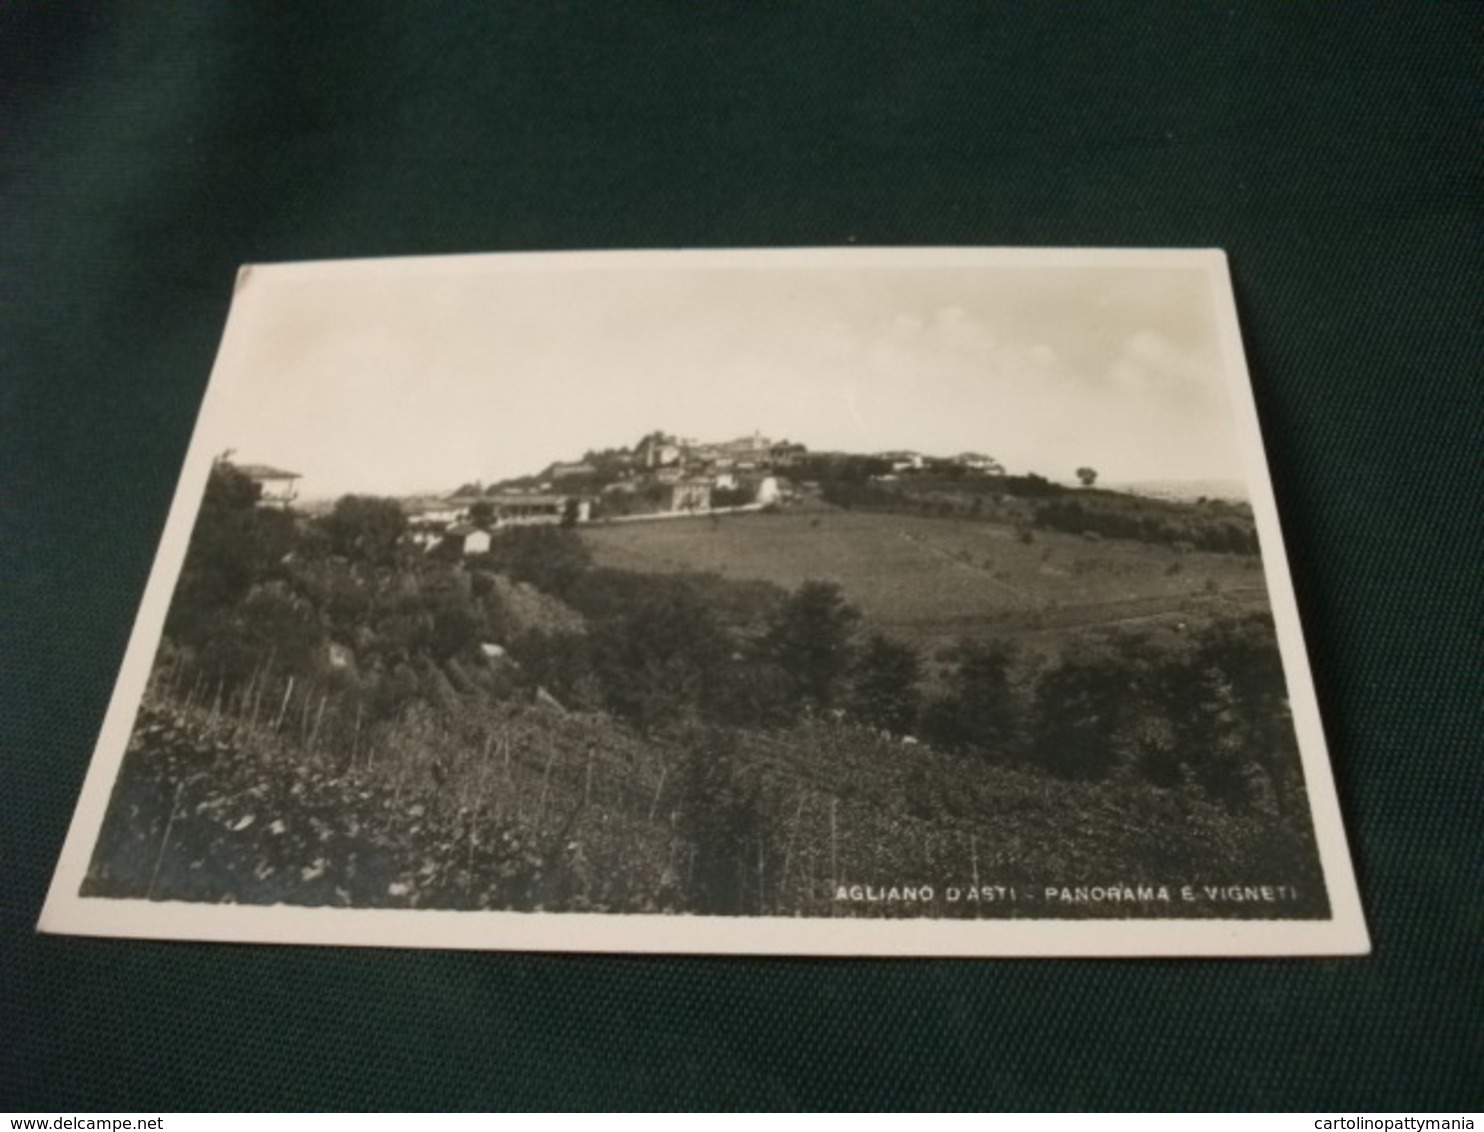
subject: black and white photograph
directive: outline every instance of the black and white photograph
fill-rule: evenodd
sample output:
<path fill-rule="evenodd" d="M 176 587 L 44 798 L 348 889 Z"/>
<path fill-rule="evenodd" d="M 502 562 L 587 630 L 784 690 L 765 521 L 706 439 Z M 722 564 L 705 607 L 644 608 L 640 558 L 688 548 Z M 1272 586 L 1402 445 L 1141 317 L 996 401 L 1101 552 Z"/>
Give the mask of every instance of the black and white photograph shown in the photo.
<path fill-rule="evenodd" d="M 1349 954 L 1368 949 L 1272 495 L 1225 257 L 1216 251 L 834 250 L 493 255 L 245 266 L 159 553 L 40 927 L 79 934 L 432 947 L 868 955 L 1132 955 Z"/>

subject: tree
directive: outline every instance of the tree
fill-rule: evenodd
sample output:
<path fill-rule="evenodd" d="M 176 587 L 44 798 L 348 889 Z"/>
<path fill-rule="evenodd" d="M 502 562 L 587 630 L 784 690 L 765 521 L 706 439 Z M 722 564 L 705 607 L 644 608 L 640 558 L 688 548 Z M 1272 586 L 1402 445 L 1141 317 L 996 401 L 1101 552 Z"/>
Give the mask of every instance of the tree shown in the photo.
<path fill-rule="evenodd" d="M 787 673 L 764 651 L 747 650 L 731 653 L 731 661 L 711 689 L 706 703 L 707 717 L 713 721 L 751 729 L 764 729 L 787 726 L 795 720 L 797 707 L 793 684 Z"/>
<path fill-rule="evenodd" d="M 510 528 L 493 541 L 490 552 L 494 567 L 519 581 L 525 581 L 548 593 L 561 596 L 570 591 L 590 568 L 591 557 L 579 534 L 571 529 L 549 526 Z"/>
<path fill-rule="evenodd" d="M 604 621 L 593 633 L 593 663 L 609 708 L 644 731 L 700 715 L 714 693 L 730 646 L 704 599 L 683 583 L 656 587 L 619 615 Z"/>
<path fill-rule="evenodd" d="M 469 599 L 458 593 L 441 594 L 429 603 L 432 615 L 432 622 L 429 649 L 436 660 L 443 661 L 473 648 L 485 634 L 486 627 L 480 611 Z"/>
<path fill-rule="evenodd" d="M 322 520 L 322 527 L 328 535 L 334 552 L 347 558 L 376 565 L 388 565 L 394 561 L 397 547 L 406 528 L 407 518 L 396 500 L 372 496 L 346 495 L 337 500 L 331 513 Z"/>
<path fill-rule="evenodd" d="M 167 621 L 167 632 L 181 643 L 196 644 L 211 636 L 220 617 L 246 597 L 254 584 L 266 579 L 295 544 L 295 523 L 291 513 L 257 507 L 262 488 L 225 460 L 220 460 L 211 469 Z"/>
<path fill-rule="evenodd" d="M 1083 487 L 1091 487 L 1096 481 L 1098 474 L 1096 470 L 1088 466 L 1082 466 L 1077 469 L 1076 474 Z"/>
<path fill-rule="evenodd" d="M 488 500 L 482 499 L 473 503 L 468 510 L 468 521 L 473 525 L 481 529 L 487 530 L 493 527 L 496 521 L 496 513 L 494 503 Z"/>
<path fill-rule="evenodd" d="M 1034 757 L 1038 763 L 1055 774 L 1072 778 L 1104 778 L 1118 760 L 1113 740 L 1126 704 L 1118 666 L 1104 658 L 1068 659 L 1044 675 L 1037 685 Z"/>
<path fill-rule="evenodd" d="M 259 667 L 270 665 L 276 673 L 304 674 L 312 670 L 324 645 L 324 636 L 311 605 L 289 592 L 281 582 L 255 588 L 240 602 L 215 620 L 212 631 L 199 645 L 199 657 L 203 673 L 220 681 L 227 690 L 246 682 Z"/>
<path fill-rule="evenodd" d="M 917 652 L 910 647 L 876 633 L 870 637 L 861 653 L 852 675 L 851 712 L 866 723 L 898 733 L 910 732 L 916 725 L 920 704 L 921 663 Z"/>
<path fill-rule="evenodd" d="M 1035 694 L 1033 757 L 1042 767 L 1064 777 L 1099 779 L 1120 767 L 1137 766 L 1151 781 L 1164 782 L 1174 778 L 1170 761 L 1176 742 L 1167 708 L 1195 694 L 1186 677 L 1194 674 L 1186 647 L 1140 631 L 1116 631 L 1110 634 L 1090 635 L 1071 644 L 1059 662 L 1039 676 Z"/>
<path fill-rule="evenodd" d="M 766 638 L 767 651 L 789 678 L 796 701 L 822 708 L 831 706 L 851 666 L 853 633 L 860 616 L 859 611 L 845 602 L 837 584 L 810 580 L 786 600 Z"/>
<path fill-rule="evenodd" d="M 947 696 L 933 703 L 926 716 L 927 730 L 934 741 L 949 748 L 973 752 L 995 760 L 1007 760 L 1016 754 L 1020 746 L 1021 714 L 1011 681 L 1011 672 L 1016 656 L 1012 646 L 995 641 L 966 644 L 960 647 L 957 667 L 952 676 Z"/>
<path fill-rule="evenodd" d="M 565 705 L 586 708 L 600 707 L 601 694 L 593 670 L 592 645 L 586 632 L 533 628 L 509 640 L 510 655 L 518 662 L 520 669 L 529 681 L 554 693 Z"/>
<path fill-rule="evenodd" d="M 1176 726 L 1183 760 L 1208 795 L 1230 807 L 1253 805 L 1260 791 L 1259 777 L 1265 777 L 1280 811 L 1302 792 L 1301 770 L 1283 670 L 1272 620 L 1257 613 L 1244 618 L 1216 621 L 1194 634 L 1194 654 L 1188 660 L 1184 685 L 1169 697 L 1168 710 Z"/>

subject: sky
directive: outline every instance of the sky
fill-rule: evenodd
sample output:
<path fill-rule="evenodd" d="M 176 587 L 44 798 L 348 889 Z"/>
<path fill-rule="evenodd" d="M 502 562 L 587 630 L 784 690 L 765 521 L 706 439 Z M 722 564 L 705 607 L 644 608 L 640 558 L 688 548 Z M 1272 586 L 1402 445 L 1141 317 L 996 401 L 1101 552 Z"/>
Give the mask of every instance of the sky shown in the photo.
<path fill-rule="evenodd" d="M 821 450 L 986 453 L 1013 470 L 1073 482 L 1076 468 L 1090 464 L 1106 482 L 1242 479 L 1242 462 L 1232 420 L 1212 276 L 1200 265 L 1152 266 L 974 262 L 972 257 L 897 257 L 873 254 L 738 256 L 488 256 L 252 268 L 242 280 L 207 402 L 210 435 L 243 463 L 267 463 L 302 474 L 302 495 L 446 493 L 467 482 L 527 474 L 595 448 L 630 445 L 654 429 L 707 441 L 761 433 Z"/>

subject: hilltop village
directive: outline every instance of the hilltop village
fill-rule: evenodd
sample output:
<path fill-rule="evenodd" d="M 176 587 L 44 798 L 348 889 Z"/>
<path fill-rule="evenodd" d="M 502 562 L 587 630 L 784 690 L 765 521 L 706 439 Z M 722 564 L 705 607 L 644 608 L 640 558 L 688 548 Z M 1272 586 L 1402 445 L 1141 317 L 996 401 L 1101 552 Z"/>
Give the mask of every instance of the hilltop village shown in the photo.
<path fill-rule="evenodd" d="M 820 494 L 819 480 L 849 465 L 861 474 L 884 480 L 921 470 L 951 468 L 961 473 L 1002 474 L 1004 469 L 990 457 L 971 452 L 942 460 L 911 451 L 884 452 L 866 456 L 837 452 L 811 453 L 804 444 L 772 440 L 758 432 L 732 440 L 705 442 L 654 430 L 632 446 L 590 451 L 577 461 L 554 463 L 538 474 L 505 480 L 486 487 L 478 482 L 465 484 L 446 497 L 403 499 L 411 539 L 427 549 L 458 550 L 467 555 L 486 553 L 493 533 L 504 527 L 634 521 L 760 510 L 791 500 L 814 498 Z"/>
<path fill-rule="evenodd" d="M 1077 486 L 1059 483 L 1032 472 L 1010 473 L 999 461 L 976 451 L 941 457 L 907 449 L 861 453 L 836 450 L 815 451 L 800 443 L 771 440 L 760 432 L 725 441 L 703 441 L 654 430 L 630 446 L 590 450 L 576 460 L 554 462 L 539 472 L 487 484 L 472 480 L 447 493 L 413 495 L 378 501 L 396 509 L 398 537 L 427 553 L 453 559 L 487 554 L 501 530 L 549 526 L 607 528 L 669 519 L 779 510 L 871 511 L 988 523 L 1031 542 L 1035 530 L 1057 531 L 1090 539 L 1111 538 L 1167 546 L 1177 550 L 1256 555 L 1259 548 L 1250 505 L 1238 499 L 1099 487 L 1097 469 L 1077 467 Z M 259 506 L 312 516 L 328 514 L 329 501 L 302 503 L 298 494 L 299 474 L 260 464 L 232 465 L 253 484 Z"/>

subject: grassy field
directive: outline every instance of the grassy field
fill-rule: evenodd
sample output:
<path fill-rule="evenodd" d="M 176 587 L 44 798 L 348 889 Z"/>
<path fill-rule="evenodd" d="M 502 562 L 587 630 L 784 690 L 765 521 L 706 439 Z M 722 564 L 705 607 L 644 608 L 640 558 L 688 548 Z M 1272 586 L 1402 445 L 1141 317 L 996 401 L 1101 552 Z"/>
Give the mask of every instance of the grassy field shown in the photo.
<path fill-rule="evenodd" d="M 799 510 L 776 513 L 583 528 L 598 565 L 648 572 L 711 571 L 733 578 L 767 580 L 791 589 L 810 578 L 835 582 L 864 614 L 869 628 L 915 643 L 930 653 L 961 638 L 985 635 L 1012 636 L 1034 645 L 1083 628 L 1141 623 L 1176 623 L 1191 618 L 1267 607 L 1267 593 L 1256 557 L 1189 552 L 1124 540 L 1097 540 L 1038 530 L 1029 543 L 1004 524 L 841 510 Z"/>

